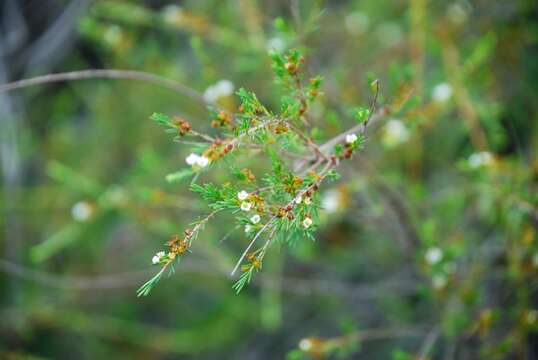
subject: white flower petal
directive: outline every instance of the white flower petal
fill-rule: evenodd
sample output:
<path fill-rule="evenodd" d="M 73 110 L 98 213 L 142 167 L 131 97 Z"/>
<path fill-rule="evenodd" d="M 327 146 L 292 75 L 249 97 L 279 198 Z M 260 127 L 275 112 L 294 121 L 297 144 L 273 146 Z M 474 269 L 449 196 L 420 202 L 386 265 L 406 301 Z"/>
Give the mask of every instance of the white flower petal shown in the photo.
<path fill-rule="evenodd" d="M 268 51 L 275 51 L 279 53 L 280 53 L 285 50 L 286 45 L 283 39 L 277 37 L 273 37 L 267 41 L 266 47 Z"/>
<path fill-rule="evenodd" d="M 324 195 L 322 199 L 322 206 L 327 212 L 331 213 L 337 211 L 339 206 L 339 194 L 337 190 L 335 189 L 329 189 Z"/>
<path fill-rule="evenodd" d="M 199 156 L 201 157 L 198 157 L 196 164 L 201 167 L 206 167 L 208 165 L 209 161 L 209 159 L 208 158 L 204 156 Z"/>
<path fill-rule="evenodd" d="M 358 138 L 356 134 L 348 134 L 345 139 L 346 143 L 351 144 L 355 143 L 356 142 Z"/>
<path fill-rule="evenodd" d="M 199 157 L 197 154 L 193 153 L 190 154 L 190 155 L 185 158 L 187 164 L 193 166 L 191 165 L 195 165 L 198 161 Z"/>
<path fill-rule="evenodd" d="M 433 100 L 437 102 L 445 102 L 451 98 L 452 96 L 453 91 L 451 86 L 447 83 L 440 83 L 433 88 L 432 95 Z"/>
<path fill-rule="evenodd" d="M 240 200 L 246 200 L 249 195 L 249 193 L 243 190 L 241 191 L 237 194 L 237 198 Z"/>
<path fill-rule="evenodd" d="M 403 122 L 397 119 L 391 119 L 386 124 L 383 129 L 383 133 L 382 140 L 385 145 L 389 147 L 396 146 L 405 142 L 409 139 L 410 136 L 409 131 Z"/>
<path fill-rule="evenodd" d="M 468 162 L 470 167 L 473 168 L 479 168 L 479 167 L 491 165 L 493 161 L 493 155 L 489 152 L 481 152 L 477 153 L 474 153 L 469 157 Z"/>
<path fill-rule="evenodd" d="M 441 289 L 445 287 L 448 281 L 447 280 L 446 276 L 442 275 L 435 275 L 432 279 L 432 284 L 435 289 Z"/>
<path fill-rule="evenodd" d="M 219 98 L 228 96 L 232 95 L 234 90 L 234 86 L 232 82 L 224 79 L 219 81 L 212 85 L 208 86 L 204 92 L 203 97 L 204 101 L 208 103 L 215 103 Z"/>
<path fill-rule="evenodd" d="M 428 249 L 426 253 L 425 254 L 425 259 L 428 264 L 432 265 L 436 264 L 440 261 L 442 260 L 443 254 L 442 250 L 441 249 L 437 247 L 433 247 L 433 248 Z"/>
<path fill-rule="evenodd" d="M 313 222 L 311 218 L 308 217 L 304 219 L 302 223 L 304 228 L 309 228 L 312 224 Z"/>
<path fill-rule="evenodd" d="M 248 202 L 244 202 L 246 201 L 242 202 L 240 207 L 242 211 L 250 211 L 251 207 L 252 207 L 252 203 Z"/>
<path fill-rule="evenodd" d="M 84 201 L 79 201 L 81 202 L 78 202 L 73 206 L 71 210 L 71 214 L 74 220 L 81 222 L 87 221 L 91 216 L 93 212 L 93 208 L 92 207 L 89 203 Z"/>

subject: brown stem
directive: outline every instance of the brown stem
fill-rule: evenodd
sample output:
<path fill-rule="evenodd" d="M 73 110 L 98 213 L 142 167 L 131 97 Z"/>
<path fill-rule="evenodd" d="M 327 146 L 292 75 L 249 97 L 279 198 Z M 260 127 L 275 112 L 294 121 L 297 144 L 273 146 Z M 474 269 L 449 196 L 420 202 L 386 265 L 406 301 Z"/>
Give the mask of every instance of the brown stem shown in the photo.
<path fill-rule="evenodd" d="M 76 71 L 50 74 L 20 80 L 5 84 L 0 85 L 0 92 L 6 92 L 26 87 L 56 82 L 71 81 L 100 78 L 105 79 L 122 79 L 142 81 L 151 83 L 162 86 L 182 94 L 201 103 L 205 103 L 202 94 L 191 88 L 176 81 L 172 80 L 150 73 L 133 70 L 105 69 L 88 69 Z"/>

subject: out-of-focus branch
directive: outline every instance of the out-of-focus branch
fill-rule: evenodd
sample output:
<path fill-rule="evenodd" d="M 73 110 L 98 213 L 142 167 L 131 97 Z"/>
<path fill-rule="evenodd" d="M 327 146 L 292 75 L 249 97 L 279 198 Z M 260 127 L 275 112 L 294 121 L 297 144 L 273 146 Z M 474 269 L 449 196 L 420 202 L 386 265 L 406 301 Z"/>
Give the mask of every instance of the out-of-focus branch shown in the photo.
<path fill-rule="evenodd" d="M 0 85 L 0 93 L 14 90 L 31 86 L 40 85 L 49 83 L 90 79 L 120 79 L 142 81 L 147 82 L 170 89 L 197 101 L 201 103 L 205 103 L 202 94 L 195 90 L 181 83 L 150 73 L 133 70 L 105 69 L 88 69 L 86 70 L 49 74 L 16 81 Z"/>
<path fill-rule="evenodd" d="M 460 65 L 460 56 L 459 51 L 454 42 L 450 33 L 444 29 L 439 31 L 439 36 L 442 42 L 442 55 L 446 73 L 454 89 L 456 103 L 463 117 L 464 123 L 468 130 L 471 142 L 475 149 L 481 151 L 487 151 L 489 148 L 488 140 L 485 131 L 480 123 L 480 120 L 464 81 L 462 77 L 463 72 Z"/>
<path fill-rule="evenodd" d="M 254 279 L 252 284 L 257 285 L 265 281 L 268 287 L 281 289 L 288 293 L 303 296 L 309 296 L 316 293 L 333 295 L 353 299 L 361 299 L 365 300 L 378 298 L 384 296 L 388 293 L 404 295 L 413 294 L 418 290 L 418 284 L 414 279 L 404 280 L 389 280 L 376 283 L 362 284 L 361 285 L 349 282 L 335 280 L 309 279 L 289 276 L 285 276 L 277 282 L 273 275 L 261 274 L 259 280 Z M 120 273 L 95 276 L 67 276 L 34 269 L 0 258 L 0 271 L 18 278 L 38 283 L 43 286 L 74 291 L 108 290 L 126 288 L 130 288 L 152 273 L 153 269 L 140 270 Z M 226 278 L 229 272 L 225 269 L 219 270 L 209 266 L 204 261 L 190 260 L 182 262 L 181 271 L 188 273 L 197 273 L 212 276 Z"/>

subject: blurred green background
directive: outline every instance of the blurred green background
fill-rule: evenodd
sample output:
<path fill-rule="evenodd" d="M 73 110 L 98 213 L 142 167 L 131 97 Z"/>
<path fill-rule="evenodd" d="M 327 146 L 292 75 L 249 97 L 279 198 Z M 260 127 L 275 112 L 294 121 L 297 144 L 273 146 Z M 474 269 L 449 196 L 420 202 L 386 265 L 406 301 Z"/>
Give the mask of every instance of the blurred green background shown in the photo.
<path fill-rule="evenodd" d="M 4 0 L 0 2 L 0 80 L 1 84 L 38 75 L 86 69 L 122 69 L 148 72 L 182 83 L 229 110 L 237 109 L 238 100 L 228 91 L 213 90 L 222 79 L 255 92 L 266 105 L 277 108 L 281 92 L 274 83 L 268 51 L 298 48 L 305 54 L 308 73 L 324 75 L 323 95 L 312 112 L 317 124 L 311 135 L 321 141 L 353 126 L 348 109 L 371 102 L 368 80 L 378 77 L 382 83 L 380 102 L 394 110 L 371 131 L 364 152 L 341 169 L 342 179 L 322 187 L 322 219 L 316 243 L 306 240 L 291 249 L 273 250 L 260 276 L 240 295 L 234 294 L 228 274 L 247 243 L 241 231 L 230 233 L 226 219 L 211 222 L 196 242 L 192 254 L 146 298 L 136 298 L 135 291 L 154 271 L 149 260 L 168 238 L 208 211 L 202 200 L 187 191 L 187 184 L 167 183 L 165 176 L 182 168 L 190 146 L 175 143 L 149 118 L 154 111 L 185 116 L 196 129 L 212 131 L 204 102 L 150 82 L 103 78 L 53 83 L 0 92 L 0 213 L 0 359 L 324 359 L 538 359 L 538 281 L 537 196 L 538 164 L 538 7 L 533 0 L 490 1 L 376 0 L 336 1 L 215 1 L 168 1 Z M 227 181 L 227 173 L 214 170 L 207 180 Z"/>

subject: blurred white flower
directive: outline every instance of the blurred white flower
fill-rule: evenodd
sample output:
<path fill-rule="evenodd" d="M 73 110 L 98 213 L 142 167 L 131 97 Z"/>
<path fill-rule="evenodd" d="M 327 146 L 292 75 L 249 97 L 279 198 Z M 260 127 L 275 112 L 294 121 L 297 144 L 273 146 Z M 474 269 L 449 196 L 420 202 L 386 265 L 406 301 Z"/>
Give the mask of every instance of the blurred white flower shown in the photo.
<path fill-rule="evenodd" d="M 304 202 L 305 205 L 310 205 L 312 202 L 310 197 L 305 197 Z"/>
<path fill-rule="evenodd" d="M 216 103 L 219 98 L 226 97 L 232 95 L 234 90 L 234 85 L 231 81 L 227 80 L 221 80 L 216 83 L 210 86 L 204 91 L 203 98 L 205 102 L 210 103 Z"/>
<path fill-rule="evenodd" d="M 92 205 L 85 201 L 80 201 L 73 205 L 72 209 L 71 210 L 71 214 L 74 220 L 81 222 L 87 221 L 91 216 L 93 212 L 93 208 Z"/>
<path fill-rule="evenodd" d="M 438 84 L 433 88 L 432 95 L 433 100 L 440 103 L 445 102 L 451 98 L 452 96 L 453 91 L 451 85 L 447 83 L 442 83 Z"/>
<path fill-rule="evenodd" d="M 109 44 L 113 46 L 114 46 L 118 45 L 121 41 L 122 35 L 122 31 L 120 27 L 116 25 L 112 25 L 108 27 L 104 33 L 104 40 Z"/>
<path fill-rule="evenodd" d="M 295 202 L 296 204 L 300 204 L 302 201 L 302 196 L 299 196 L 295 198 Z"/>
<path fill-rule="evenodd" d="M 425 259 L 428 264 L 431 265 L 437 264 L 438 262 L 442 260 L 443 254 L 442 250 L 440 248 L 436 247 L 432 247 L 427 250 L 425 254 Z"/>
<path fill-rule="evenodd" d="M 468 163 L 470 167 L 475 169 L 483 166 L 487 166 L 492 164 L 493 162 L 493 155 L 489 152 L 477 152 L 479 153 L 474 153 L 470 155 L 468 159 Z"/>
<path fill-rule="evenodd" d="M 409 131 L 405 125 L 401 120 L 395 119 L 391 119 L 386 124 L 383 129 L 382 140 L 385 145 L 389 147 L 393 147 L 401 144 L 407 141 L 410 136 Z"/>
<path fill-rule="evenodd" d="M 192 153 L 188 156 L 187 156 L 185 160 L 188 165 L 195 165 L 198 161 L 199 156 L 197 154 L 193 153 Z"/>
<path fill-rule="evenodd" d="M 274 38 L 270 38 L 267 42 L 266 47 L 268 51 L 275 51 L 279 53 L 283 52 L 285 49 L 286 45 L 283 39 L 282 39 L 278 37 L 272 37 Z"/>
<path fill-rule="evenodd" d="M 358 138 L 356 134 L 352 133 L 354 134 L 347 134 L 345 138 L 346 143 L 351 144 L 355 143 L 356 142 Z"/>
<path fill-rule="evenodd" d="M 303 221 L 302 223 L 304 228 L 305 228 L 305 229 L 310 227 L 311 226 L 313 222 L 311 218 L 310 217 L 306 217 Z"/>
<path fill-rule="evenodd" d="M 168 23 L 169 24 L 178 26 L 179 25 L 183 22 L 184 18 L 184 14 L 183 10 L 180 6 L 174 5 L 169 5 L 165 7 L 164 7 L 162 11 L 164 22 Z"/>
<path fill-rule="evenodd" d="M 302 339 L 299 343 L 299 349 L 302 351 L 307 352 L 311 350 L 313 346 L 312 341 L 309 339 Z"/>
<path fill-rule="evenodd" d="M 209 159 L 208 158 L 204 156 L 199 156 L 197 160 L 197 165 L 201 167 L 204 167 L 208 165 L 209 161 Z"/>
<path fill-rule="evenodd" d="M 357 11 L 355 11 L 346 16 L 345 21 L 345 26 L 348 32 L 354 35 L 360 35 L 366 32 L 369 25 L 369 20 L 368 16 L 364 13 Z"/>
<path fill-rule="evenodd" d="M 338 210 L 339 204 L 339 194 L 337 190 L 335 189 L 329 189 L 329 190 L 325 192 L 322 198 L 321 202 L 322 208 L 324 208 L 328 213 L 332 213 Z"/>
<path fill-rule="evenodd" d="M 244 229 L 245 233 L 251 232 L 253 230 L 253 226 L 249 224 L 245 225 Z"/>
<path fill-rule="evenodd" d="M 249 195 L 249 193 L 243 190 L 239 192 L 238 191 L 237 198 L 242 201 L 243 200 L 247 199 L 247 198 Z"/>
<path fill-rule="evenodd" d="M 432 284 L 435 289 L 441 289 L 445 287 L 447 283 L 447 280 L 446 276 L 442 275 L 435 275 L 432 279 Z"/>
<path fill-rule="evenodd" d="M 152 257 L 152 263 L 155 264 L 159 263 L 164 256 L 165 256 L 165 252 L 163 251 L 159 251 L 161 252 L 155 253 L 157 254 Z"/>
<path fill-rule="evenodd" d="M 467 21 L 469 12 L 470 12 L 469 6 L 468 5 L 467 10 L 462 4 L 455 2 L 450 5 L 447 9 L 447 16 L 449 20 L 453 23 L 457 25 L 461 25 Z"/>
<path fill-rule="evenodd" d="M 190 155 L 185 158 L 187 164 L 192 166 L 196 165 L 200 167 L 204 167 L 208 165 L 209 161 L 209 159 L 208 158 L 204 156 L 200 156 L 194 153 L 191 153 Z"/>
<path fill-rule="evenodd" d="M 376 34 L 378 41 L 386 47 L 390 47 L 396 45 L 402 41 L 403 37 L 403 33 L 401 27 L 397 23 L 393 22 L 385 22 L 381 24 L 376 28 Z"/>
<path fill-rule="evenodd" d="M 252 203 L 248 202 L 244 202 L 246 201 L 242 202 L 240 207 L 242 211 L 250 211 L 251 207 L 252 207 Z"/>
<path fill-rule="evenodd" d="M 253 215 L 250 219 L 250 220 L 253 224 L 257 224 L 261 219 L 260 215 L 256 214 L 257 215 Z"/>

